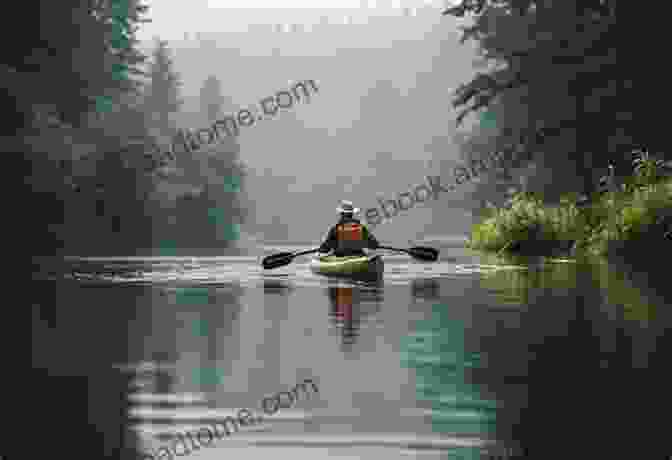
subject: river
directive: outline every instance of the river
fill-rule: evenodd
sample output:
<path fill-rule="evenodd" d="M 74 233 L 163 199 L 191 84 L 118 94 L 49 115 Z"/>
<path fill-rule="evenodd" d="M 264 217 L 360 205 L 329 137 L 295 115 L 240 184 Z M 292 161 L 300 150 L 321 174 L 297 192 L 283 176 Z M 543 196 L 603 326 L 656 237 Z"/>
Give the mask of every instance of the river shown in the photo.
<path fill-rule="evenodd" d="M 246 256 L 126 258 L 70 258 L 64 262 L 40 261 L 33 298 L 34 322 L 33 365 L 65 376 L 105 376 L 106 383 L 89 383 L 89 400 L 101 404 L 121 391 L 128 402 L 123 421 L 134 436 L 125 441 L 146 451 L 171 446 L 175 434 L 197 429 L 245 407 L 261 414 L 260 400 L 312 378 L 320 390 L 254 425 L 188 455 L 192 459 L 267 458 L 271 455 L 300 459 L 343 458 L 567 458 L 667 458 L 672 452 L 665 436 L 669 430 L 670 292 L 663 273 L 655 276 L 622 266 L 566 260 L 528 259 L 505 263 L 443 240 L 439 262 L 418 262 L 403 254 L 385 253 L 385 278 L 380 282 L 351 282 L 329 279 L 310 273 L 305 256 L 284 267 L 264 272 L 260 257 L 277 252 L 311 249 L 311 244 L 267 245 Z M 110 384 L 110 375 L 125 383 Z"/>

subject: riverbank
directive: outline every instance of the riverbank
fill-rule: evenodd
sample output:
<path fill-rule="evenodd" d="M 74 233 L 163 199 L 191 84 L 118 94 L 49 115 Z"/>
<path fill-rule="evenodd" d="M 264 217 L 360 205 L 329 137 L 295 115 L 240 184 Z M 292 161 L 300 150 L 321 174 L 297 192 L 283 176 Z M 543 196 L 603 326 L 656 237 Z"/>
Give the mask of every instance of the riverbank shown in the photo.
<path fill-rule="evenodd" d="M 588 205 L 579 204 L 577 194 L 567 194 L 557 206 L 545 204 L 539 196 L 529 193 L 520 193 L 512 197 L 510 208 L 500 209 L 491 208 L 489 215 L 481 222 L 474 226 L 467 246 L 472 249 L 528 255 L 576 255 L 581 252 L 598 255 L 633 254 L 643 251 L 659 250 L 665 245 L 672 245 L 672 177 L 663 176 L 656 160 L 640 159 L 636 162 L 644 162 L 645 166 L 637 169 L 632 177 L 627 179 L 619 188 L 612 186 L 610 191 L 601 195 L 595 194 Z"/>

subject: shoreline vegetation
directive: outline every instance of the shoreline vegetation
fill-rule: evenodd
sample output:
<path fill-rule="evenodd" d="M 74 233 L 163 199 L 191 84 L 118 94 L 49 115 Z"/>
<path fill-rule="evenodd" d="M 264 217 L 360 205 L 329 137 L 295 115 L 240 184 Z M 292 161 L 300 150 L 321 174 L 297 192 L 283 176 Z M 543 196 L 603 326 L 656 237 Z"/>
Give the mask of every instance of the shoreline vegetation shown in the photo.
<path fill-rule="evenodd" d="M 601 256 L 649 254 L 667 247 L 672 247 L 672 176 L 664 172 L 664 163 L 651 157 L 647 153 L 635 152 L 640 155 L 633 161 L 635 168 L 634 173 L 617 185 L 611 176 L 608 191 L 596 192 L 582 201 L 577 194 L 565 194 L 556 205 L 543 202 L 543 197 L 531 193 L 519 192 L 510 199 L 510 208 L 496 208 L 490 204 L 482 221 L 473 226 L 467 247 L 471 249 L 515 255 L 535 255 L 550 256 L 565 255 L 576 256 L 580 254 Z"/>
<path fill-rule="evenodd" d="M 471 42 L 480 49 L 479 72 L 455 90 L 452 106 L 459 109 L 456 126 L 483 109 L 481 128 L 454 136 L 463 154 L 480 156 L 493 146 L 512 153 L 515 172 L 481 181 L 472 194 L 473 211 L 482 211 L 479 222 L 472 226 L 467 247 L 496 255 L 588 258 L 638 267 L 639 271 L 660 274 L 652 266 L 652 255 L 669 253 L 672 242 L 672 179 L 663 162 L 672 159 L 666 148 L 666 119 L 652 116 L 651 101 L 657 99 L 664 75 L 649 70 L 644 64 L 643 40 L 635 36 L 627 50 L 619 48 L 618 60 L 614 50 L 633 25 L 651 21 L 639 4 L 608 1 L 537 2 L 506 0 L 499 2 L 461 0 L 444 10 L 442 15 L 471 21 L 462 31 L 461 43 Z M 596 183 L 599 171 L 608 168 L 608 187 Z M 507 202 L 504 196 L 506 188 L 520 190 Z M 632 173 L 632 154 L 639 155 Z M 657 153 L 659 160 L 650 159 L 648 151 Z M 536 438 L 530 444 L 544 445 Z"/>

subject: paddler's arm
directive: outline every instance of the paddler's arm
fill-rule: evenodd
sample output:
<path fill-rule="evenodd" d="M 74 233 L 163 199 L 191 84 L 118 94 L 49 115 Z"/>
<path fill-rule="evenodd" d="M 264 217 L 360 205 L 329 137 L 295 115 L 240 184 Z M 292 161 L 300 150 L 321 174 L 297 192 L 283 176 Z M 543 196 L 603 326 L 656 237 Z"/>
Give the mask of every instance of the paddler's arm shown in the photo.
<path fill-rule="evenodd" d="M 376 249 L 379 247 L 379 243 L 373 235 L 365 225 L 362 225 L 364 230 L 364 236 L 368 243 L 370 249 Z"/>
<path fill-rule="evenodd" d="M 330 229 L 330 230 L 325 240 L 319 248 L 319 252 L 326 253 L 336 248 L 336 237 L 335 226 Z"/>

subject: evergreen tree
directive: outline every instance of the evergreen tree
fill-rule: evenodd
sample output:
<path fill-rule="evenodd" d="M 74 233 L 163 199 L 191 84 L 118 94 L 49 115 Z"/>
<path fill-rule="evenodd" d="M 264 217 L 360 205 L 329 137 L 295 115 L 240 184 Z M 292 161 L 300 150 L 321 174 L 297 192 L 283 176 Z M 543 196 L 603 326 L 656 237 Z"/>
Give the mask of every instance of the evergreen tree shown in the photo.
<path fill-rule="evenodd" d="M 205 81 L 200 92 L 200 98 L 201 110 L 207 117 L 207 119 L 211 124 L 221 112 L 223 99 L 221 91 L 221 83 L 214 75 L 210 75 Z"/>
<path fill-rule="evenodd" d="M 157 129 L 159 134 L 168 137 L 172 136 L 174 129 L 170 120 L 170 114 L 178 112 L 183 103 L 179 94 L 181 83 L 178 75 L 173 69 L 173 64 L 166 42 L 157 38 L 149 73 L 150 81 L 145 93 L 145 111 L 151 120 L 153 128 Z"/>
<path fill-rule="evenodd" d="M 540 172 L 554 170 L 552 175 L 535 178 L 538 187 L 556 199 L 560 192 L 578 188 L 587 194 L 594 185 L 594 170 L 618 157 L 623 158 L 633 144 L 609 145 L 608 140 L 618 128 L 614 122 L 614 115 L 622 106 L 616 93 L 613 79 L 604 77 L 605 73 L 615 76 L 617 71 L 614 51 L 616 47 L 614 2 L 568 0 L 561 2 L 542 2 L 531 0 L 466 0 L 443 13 L 463 17 L 467 11 L 476 15 L 474 24 L 465 28 L 462 40 L 473 39 L 479 42 L 483 59 L 493 65 L 489 71 L 479 73 L 469 82 L 457 89 L 454 105 L 464 107 L 457 119 L 459 125 L 467 114 L 487 108 L 494 110 L 499 132 L 495 144 L 498 149 L 508 149 L 512 163 L 520 167 L 531 161 L 538 163 Z"/>
<path fill-rule="evenodd" d="M 138 68 L 145 58 L 136 47 L 135 34 L 139 23 L 147 21 L 139 17 L 149 8 L 136 0 L 119 3 L 67 0 L 56 4 L 40 2 L 35 31 L 29 27 L 21 30 L 26 37 L 19 45 L 13 37 L 15 56 L 8 54 L 2 71 L 5 83 L 23 117 L 23 126 L 16 130 L 17 152 L 21 152 L 31 169 L 24 174 L 28 191 L 23 201 L 26 208 L 32 211 L 27 235 L 36 251 L 43 254 L 68 247 L 68 253 L 81 253 L 86 242 L 93 248 L 115 228 L 119 228 L 120 216 L 109 215 L 108 209 L 124 209 L 123 198 L 115 197 L 119 206 L 101 203 L 100 195 L 105 188 L 102 184 L 128 180 L 124 177 L 112 177 L 101 169 L 102 158 L 119 156 L 119 146 L 129 133 L 114 124 L 103 125 L 100 115 L 93 112 L 102 97 L 112 102 L 109 107 L 112 111 L 102 117 L 123 113 L 124 98 L 138 90 L 140 83 L 133 78 L 118 78 L 122 68 L 125 77 L 143 74 Z M 101 224 L 100 234 L 96 237 L 79 229 L 95 228 Z M 142 129 L 142 122 L 133 128 Z M 87 238 L 77 238 L 81 232 Z"/>

